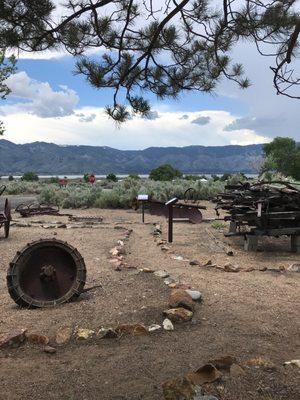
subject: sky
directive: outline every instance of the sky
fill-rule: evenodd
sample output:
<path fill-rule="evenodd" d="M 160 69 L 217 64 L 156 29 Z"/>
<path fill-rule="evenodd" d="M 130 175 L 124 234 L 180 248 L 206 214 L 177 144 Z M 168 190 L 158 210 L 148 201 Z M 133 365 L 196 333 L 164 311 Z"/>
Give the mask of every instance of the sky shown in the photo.
<path fill-rule="evenodd" d="M 196 92 L 181 95 L 179 99 L 158 101 L 153 95 L 146 96 L 150 99 L 153 112 L 150 119 L 135 117 L 118 128 L 115 124 L 104 112 L 104 107 L 112 102 L 112 92 L 106 89 L 97 90 L 91 87 L 82 76 L 73 74 L 75 61 L 72 56 L 61 53 L 24 54 L 19 57 L 17 73 L 8 79 L 7 84 L 11 90 L 10 96 L 0 102 L 0 119 L 5 123 L 6 131 L 3 138 L 18 143 L 26 143 L 36 141 L 44 141 L 64 145 L 69 144 L 107 146 L 120 149 L 142 149 L 153 146 L 225 145 L 236 144 L 243 145 L 268 142 L 277 136 L 288 136 L 300 141 L 300 101 L 277 95 L 272 85 L 271 59 L 259 55 L 253 45 L 244 41 L 236 47 L 232 56 L 234 60 L 243 62 L 246 73 L 252 83 L 249 89 L 243 91 L 231 82 L 223 80 L 213 95 Z"/>

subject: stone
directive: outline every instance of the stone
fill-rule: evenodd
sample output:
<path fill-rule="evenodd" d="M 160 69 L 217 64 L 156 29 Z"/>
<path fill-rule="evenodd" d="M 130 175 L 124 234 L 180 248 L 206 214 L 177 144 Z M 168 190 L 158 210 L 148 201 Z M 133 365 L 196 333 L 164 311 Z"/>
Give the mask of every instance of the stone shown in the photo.
<path fill-rule="evenodd" d="M 119 334 L 130 334 L 134 336 L 145 336 L 149 334 L 149 333 L 147 329 L 144 325 L 140 324 L 124 324 L 117 326 L 116 331 Z"/>
<path fill-rule="evenodd" d="M 200 262 L 197 260 L 191 260 L 189 264 L 192 266 L 200 266 Z"/>
<path fill-rule="evenodd" d="M 300 272 L 300 263 L 294 263 L 290 265 L 287 269 L 287 271 L 294 272 Z"/>
<path fill-rule="evenodd" d="M 155 226 L 155 230 L 160 232 L 161 234 L 162 232 L 161 225 L 160 224 L 156 224 Z"/>
<path fill-rule="evenodd" d="M 118 252 L 118 255 L 126 255 L 126 250 L 124 246 L 117 246 L 116 248 Z"/>
<path fill-rule="evenodd" d="M 34 344 L 47 345 L 48 345 L 49 341 L 50 341 L 48 337 L 44 335 L 37 333 L 26 333 L 26 337 L 28 341 L 29 342 Z"/>
<path fill-rule="evenodd" d="M 222 375 L 221 373 L 214 365 L 210 364 L 205 364 L 194 372 L 191 372 L 186 375 L 186 377 L 189 381 L 195 385 L 200 385 L 213 382 L 219 379 Z"/>
<path fill-rule="evenodd" d="M 233 256 L 234 254 L 232 250 L 227 250 L 226 253 L 227 256 Z"/>
<path fill-rule="evenodd" d="M 200 292 L 196 290 L 185 289 L 186 293 L 195 301 L 200 301 L 198 302 L 202 301 L 202 296 L 201 292 Z"/>
<path fill-rule="evenodd" d="M 170 247 L 166 245 L 162 245 L 161 248 L 162 251 L 166 251 L 170 250 Z"/>
<path fill-rule="evenodd" d="M 212 360 L 209 361 L 209 364 L 211 364 L 215 366 L 218 370 L 229 370 L 231 366 L 235 363 L 236 363 L 236 358 L 231 356 L 222 356 L 222 357 Z"/>
<path fill-rule="evenodd" d="M 231 272 L 235 273 L 240 271 L 240 268 L 230 263 L 228 263 L 224 265 L 224 271 L 227 272 Z"/>
<path fill-rule="evenodd" d="M 163 383 L 162 386 L 164 398 L 166 400 L 193 400 L 194 396 L 196 393 L 193 384 L 185 377 L 181 378 L 177 378 L 169 380 Z"/>
<path fill-rule="evenodd" d="M 181 256 L 174 256 L 173 259 L 175 260 L 182 261 L 185 259 Z"/>
<path fill-rule="evenodd" d="M 292 360 L 284 362 L 285 367 L 287 365 L 293 365 L 298 367 L 299 369 L 300 367 L 300 359 L 294 359 L 296 360 Z"/>
<path fill-rule="evenodd" d="M 112 328 L 101 328 L 98 332 L 97 336 L 98 335 L 101 339 L 107 338 L 112 339 L 112 338 L 116 338 L 118 337 L 118 333 Z"/>
<path fill-rule="evenodd" d="M 152 273 L 156 272 L 152 269 L 148 268 L 144 268 L 139 270 L 142 272 L 147 273 Z"/>
<path fill-rule="evenodd" d="M 244 364 L 247 366 L 252 366 L 257 368 L 261 368 L 267 370 L 272 371 L 276 369 L 276 365 L 271 361 L 268 359 L 261 357 L 257 357 L 247 360 Z"/>
<path fill-rule="evenodd" d="M 230 375 L 233 377 L 238 377 L 246 374 L 245 373 L 245 372 L 242 367 L 237 364 L 233 364 L 230 368 Z"/>
<path fill-rule="evenodd" d="M 153 324 L 149 326 L 148 329 L 149 332 L 153 332 L 159 330 L 161 330 L 161 326 L 157 324 Z"/>
<path fill-rule="evenodd" d="M 211 266 L 212 265 L 212 261 L 213 260 L 209 259 L 203 263 L 200 264 L 203 266 Z"/>
<path fill-rule="evenodd" d="M 109 252 L 112 256 L 118 256 L 119 255 L 119 251 L 118 251 L 117 247 L 112 248 Z"/>
<path fill-rule="evenodd" d="M 6 336 L 2 339 L 0 339 L 0 348 L 15 347 L 19 347 L 26 339 L 26 329 L 19 329 L 21 330 L 16 330 L 11 332 Z"/>
<path fill-rule="evenodd" d="M 76 336 L 77 340 L 86 340 L 92 337 L 95 333 L 95 331 L 90 329 L 83 328 L 79 328 L 76 333 Z"/>
<path fill-rule="evenodd" d="M 167 318 L 165 320 L 164 318 L 163 325 L 164 330 L 171 331 L 175 330 L 174 329 L 174 326 L 171 321 Z"/>
<path fill-rule="evenodd" d="M 167 278 L 169 277 L 169 273 L 167 271 L 163 270 L 158 270 L 154 272 L 154 275 L 161 278 Z"/>
<path fill-rule="evenodd" d="M 72 327 L 66 326 L 64 327 L 60 327 L 57 332 L 56 335 L 55 342 L 59 345 L 63 345 L 69 342 L 71 338 L 73 331 Z"/>
<path fill-rule="evenodd" d="M 49 354 L 55 354 L 57 351 L 57 349 L 51 346 L 45 346 L 43 350 L 45 352 Z"/>
<path fill-rule="evenodd" d="M 186 322 L 191 320 L 193 316 L 193 312 L 182 307 L 177 307 L 179 308 L 172 308 L 164 311 L 163 314 L 169 319 L 173 322 Z"/>
<path fill-rule="evenodd" d="M 171 308 L 175 308 L 182 307 L 187 309 L 191 311 L 194 311 L 194 303 L 192 297 L 185 291 L 187 290 L 179 289 L 173 289 L 170 295 L 169 300 L 169 305 Z"/>
<path fill-rule="evenodd" d="M 122 240 L 118 240 L 117 242 L 118 246 L 124 246 L 124 242 Z"/>
<path fill-rule="evenodd" d="M 262 267 L 260 267 L 259 270 L 260 272 L 264 272 L 267 271 L 268 268 L 264 266 Z"/>
<path fill-rule="evenodd" d="M 55 228 L 59 228 L 66 229 L 67 227 L 67 225 L 63 223 L 61 223 Z"/>
<path fill-rule="evenodd" d="M 171 277 L 167 277 L 164 281 L 165 286 L 166 285 L 169 285 L 175 283 L 176 283 L 175 279 Z"/>
<path fill-rule="evenodd" d="M 171 283 L 167 286 L 169 286 L 169 288 L 173 289 L 177 288 L 177 283 Z"/>

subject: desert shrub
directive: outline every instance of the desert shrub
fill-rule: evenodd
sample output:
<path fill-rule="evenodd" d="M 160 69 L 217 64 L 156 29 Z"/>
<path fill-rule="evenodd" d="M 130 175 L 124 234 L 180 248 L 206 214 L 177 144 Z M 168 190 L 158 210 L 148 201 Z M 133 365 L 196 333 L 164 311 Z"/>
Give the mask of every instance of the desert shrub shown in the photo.
<path fill-rule="evenodd" d="M 172 181 L 173 179 L 182 177 L 182 172 L 168 164 L 164 164 L 152 170 L 149 175 L 149 179 L 156 181 Z"/>
<path fill-rule="evenodd" d="M 112 189 L 103 188 L 100 182 L 93 186 L 82 183 L 71 183 L 65 188 L 60 188 L 56 185 L 46 184 L 40 186 L 40 190 L 39 201 L 44 203 L 55 204 L 65 208 L 95 207 L 104 208 L 129 208 L 138 194 L 147 194 L 160 201 L 166 201 L 173 197 L 177 197 L 182 199 L 186 190 L 191 187 L 194 188 L 193 199 L 198 200 L 208 200 L 224 190 L 225 183 L 220 181 L 214 182 L 212 179 L 206 182 L 194 181 L 188 181 L 184 179 L 177 179 L 173 182 L 165 181 L 162 182 L 158 181 L 139 179 L 139 180 L 128 177 L 125 179 L 113 184 Z"/>
<path fill-rule="evenodd" d="M 212 228 L 217 229 L 215 230 L 220 230 L 225 228 L 226 226 L 223 222 L 219 221 L 213 221 L 211 224 Z"/>
<path fill-rule="evenodd" d="M 200 179 L 202 178 L 196 175 L 188 174 L 189 175 L 185 175 L 184 178 L 186 180 L 195 181 L 199 179 Z"/>
<path fill-rule="evenodd" d="M 19 180 L 15 180 L 7 183 L 7 187 L 6 192 L 8 194 L 14 195 L 25 194 L 23 193 L 30 194 L 38 194 L 40 193 L 42 189 L 42 185 L 38 182 L 28 182 Z"/>
<path fill-rule="evenodd" d="M 138 180 L 142 179 L 141 178 L 138 174 L 130 174 L 128 177 L 128 178 Z"/>
<path fill-rule="evenodd" d="M 48 185 L 44 187 L 43 188 L 38 197 L 38 201 L 41 203 L 54 205 L 61 206 L 63 201 L 64 195 L 62 191 L 56 186 L 52 185 Z"/>
<path fill-rule="evenodd" d="M 23 181 L 38 181 L 39 179 L 38 175 L 34 172 L 30 171 L 24 173 L 21 179 Z"/>
<path fill-rule="evenodd" d="M 106 177 L 106 180 L 109 181 L 113 182 L 117 182 L 118 180 L 117 176 L 113 173 L 109 173 Z"/>
<path fill-rule="evenodd" d="M 101 196 L 102 188 L 96 185 L 94 186 L 89 186 L 82 184 L 71 184 L 65 188 L 60 188 L 55 185 L 46 185 L 42 190 L 37 200 L 42 203 L 53 204 L 60 206 L 64 208 L 70 208 L 91 207 L 95 205 L 97 199 Z"/>
<path fill-rule="evenodd" d="M 232 176 L 232 174 L 228 173 L 224 173 L 220 178 L 221 181 L 225 181 L 224 182 L 229 180 Z"/>
<path fill-rule="evenodd" d="M 231 178 L 228 178 L 227 183 L 228 184 L 232 184 L 230 185 L 237 184 L 238 182 L 242 182 L 248 179 L 246 177 L 243 173 L 237 173 L 239 174 L 234 174 L 229 177 Z"/>
<path fill-rule="evenodd" d="M 47 178 L 47 183 L 55 184 L 59 182 L 59 178 L 57 177 L 53 177 L 55 176 L 51 177 L 48 179 Z"/>

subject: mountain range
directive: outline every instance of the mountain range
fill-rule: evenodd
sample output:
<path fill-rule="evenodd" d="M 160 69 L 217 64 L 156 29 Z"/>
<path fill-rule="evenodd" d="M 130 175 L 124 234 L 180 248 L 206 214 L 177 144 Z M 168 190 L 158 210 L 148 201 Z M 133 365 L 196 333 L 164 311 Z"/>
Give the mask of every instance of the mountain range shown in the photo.
<path fill-rule="evenodd" d="M 132 173 L 147 174 L 154 168 L 160 165 L 168 163 L 186 173 L 214 173 L 218 174 L 227 172 L 231 173 L 235 172 L 256 173 L 262 160 L 262 145 L 258 144 L 243 146 L 236 145 L 220 146 L 155 147 L 151 147 L 143 150 L 120 150 L 103 146 L 67 145 L 63 146 L 44 142 L 36 142 L 25 144 L 16 144 L 1 138 L 0 143 L 0 175 L 15 174 L 21 174 L 27 171 L 33 171 L 42 175 L 66 174 L 67 175 L 88 173 L 105 174 L 112 172 L 121 174 Z"/>

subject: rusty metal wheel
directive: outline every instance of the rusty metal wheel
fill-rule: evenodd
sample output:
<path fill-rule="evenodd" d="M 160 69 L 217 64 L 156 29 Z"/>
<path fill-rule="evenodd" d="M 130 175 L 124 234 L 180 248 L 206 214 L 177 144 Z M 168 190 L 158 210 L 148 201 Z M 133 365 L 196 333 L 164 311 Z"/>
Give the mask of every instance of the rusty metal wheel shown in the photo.
<path fill-rule="evenodd" d="M 86 269 L 84 261 L 78 250 L 66 242 L 54 239 L 42 239 L 26 245 L 22 250 L 17 253 L 10 265 L 7 274 L 7 285 L 10 296 L 19 306 L 35 308 L 50 307 L 70 301 L 75 300 L 81 293 L 84 287 L 86 279 Z"/>
<path fill-rule="evenodd" d="M 9 200 L 7 198 L 5 201 L 4 215 L 5 213 L 6 221 L 4 223 L 5 238 L 8 238 L 9 234 L 11 218 L 11 205 Z"/>

